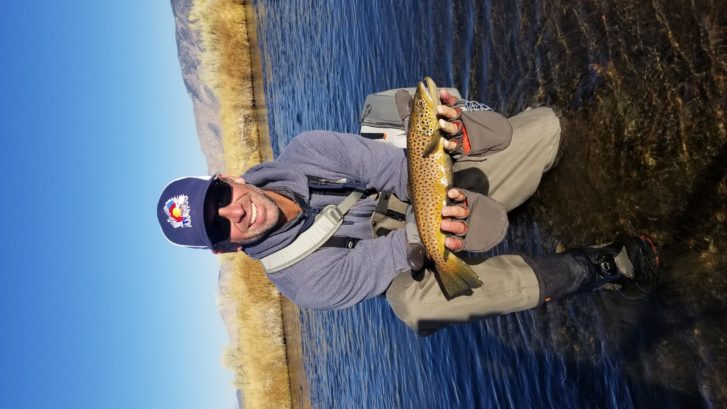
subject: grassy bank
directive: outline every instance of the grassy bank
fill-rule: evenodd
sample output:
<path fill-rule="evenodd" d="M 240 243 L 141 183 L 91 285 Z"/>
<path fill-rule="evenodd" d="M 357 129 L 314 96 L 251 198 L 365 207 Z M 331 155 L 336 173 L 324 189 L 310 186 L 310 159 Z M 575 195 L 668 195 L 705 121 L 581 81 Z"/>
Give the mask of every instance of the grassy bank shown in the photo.
<path fill-rule="evenodd" d="M 249 5 L 233 0 L 194 0 L 190 19 L 202 35 L 204 49 L 202 63 L 206 82 L 214 89 L 219 102 L 226 173 L 238 175 L 249 167 L 271 158 L 270 144 L 264 132 L 260 132 L 257 114 L 265 102 L 255 98 L 250 40 L 248 36 L 248 20 L 251 11 Z M 237 340 L 230 345 L 225 355 L 225 365 L 235 371 L 235 386 L 242 391 L 245 408 L 291 408 L 290 383 L 285 351 L 280 295 L 266 277 L 259 263 L 240 253 L 221 256 L 221 268 L 226 279 L 221 282 L 221 304 L 234 306 L 235 316 L 233 325 Z"/>

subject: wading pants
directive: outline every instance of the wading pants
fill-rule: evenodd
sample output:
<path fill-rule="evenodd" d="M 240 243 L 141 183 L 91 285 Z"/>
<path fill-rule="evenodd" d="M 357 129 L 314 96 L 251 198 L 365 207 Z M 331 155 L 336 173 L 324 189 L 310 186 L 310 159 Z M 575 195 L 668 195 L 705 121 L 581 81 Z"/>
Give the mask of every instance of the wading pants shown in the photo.
<path fill-rule="evenodd" d="M 469 294 L 446 300 L 432 272 L 427 270 L 416 280 L 408 273 L 402 274 L 393 281 L 386 294 L 387 299 L 396 315 L 418 334 L 427 335 L 444 326 L 533 308 L 542 302 L 540 285 L 532 268 L 519 255 L 502 255 L 481 260 L 467 260 L 484 284 Z M 560 141 L 560 126 L 558 118 L 550 108 L 538 108 L 525 111 L 509 119 L 513 129 L 511 144 L 505 149 L 487 156 L 478 161 L 457 161 L 453 167 L 456 172 L 473 166 L 484 172 L 489 184 L 489 196 L 501 202 L 509 212 L 524 202 L 535 192 L 543 173 L 553 166 Z"/>

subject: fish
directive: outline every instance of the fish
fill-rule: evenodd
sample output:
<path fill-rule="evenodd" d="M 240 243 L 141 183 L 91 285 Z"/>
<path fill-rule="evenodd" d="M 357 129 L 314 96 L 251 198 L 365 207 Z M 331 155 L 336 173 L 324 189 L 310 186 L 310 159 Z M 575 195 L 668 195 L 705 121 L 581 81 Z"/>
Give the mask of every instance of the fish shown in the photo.
<path fill-rule="evenodd" d="M 468 292 L 473 288 L 480 287 L 483 283 L 468 264 L 445 247 L 445 235 L 440 228 L 442 220 L 442 208 L 447 205 L 447 192 L 452 186 L 453 176 L 451 156 L 444 149 L 444 139 L 440 128 L 436 111 L 436 106 L 441 104 L 437 86 L 431 78 L 424 77 L 425 84 L 419 81 L 413 100 L 406 137 L 407 145 L 407 162 L 409 191 L 420 238 L 430 258 L 435 263 L 435 275 L 442 290 L 447 298 L 452 298 Z"/>

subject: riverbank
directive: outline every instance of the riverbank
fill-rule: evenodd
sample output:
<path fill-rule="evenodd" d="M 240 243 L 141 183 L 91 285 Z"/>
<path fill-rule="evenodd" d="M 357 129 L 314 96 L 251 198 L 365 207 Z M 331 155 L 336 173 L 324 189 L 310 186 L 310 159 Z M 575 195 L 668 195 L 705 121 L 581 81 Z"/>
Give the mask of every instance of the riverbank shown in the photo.
<path fill-rule="evenodd" d="M 299 308 L 294 304 L 283 297 L 282 302 L 283 331 L 285 342 L 291 398 L 291 409 L 311 409 L 312 407 L 310 396 L 310 390 L 305 372 L 303 351 L 302 346 L 300 314 Z"/>
<path fill-rule="evenodd" d="M 242 392 L 241 405 L 247 408 L 311 408 L 303 361 L 297 308 L 283 301 L 275 287 L 267 278 L 259 263 L 240 253 L 220 256 L 220 307 L 230 335 L 230 343 L 225 354 L 224 363 L 235 372 L 234 386 Z M 214 92 L 219 105 L 219 119 L 222 141 L 225 173 L 242 174 L 247 168 L 273 158 L 267 123 L 267 116 L 253 9 L 250 3 L 227 0 L 194 0 L 189 18 L 200 35 L 202 52 L 200 61 L 205 81 Z"/>
<path fill-rule="evenodd" d="M 301 334 L 300 309 L 285 297 L 281 297 L 281 313 L 283 325 L 283 334 L 286 351 L 286 360 L 289 380 L 291 409 L 312 409 L 309 387 L 305 370 Z M 246 24 L 249 42 L 249 52 L 251 59 L 251 76 L 253 93 L 255 100 L 254 118 L 257 126 L 260 149 L 264 151 L 265 160 L 273 159 L 271 139 L 268 124 L 267 105 L 265 101 L 263 74 L 256 26 L 252 4 L 246 3 Z"/>

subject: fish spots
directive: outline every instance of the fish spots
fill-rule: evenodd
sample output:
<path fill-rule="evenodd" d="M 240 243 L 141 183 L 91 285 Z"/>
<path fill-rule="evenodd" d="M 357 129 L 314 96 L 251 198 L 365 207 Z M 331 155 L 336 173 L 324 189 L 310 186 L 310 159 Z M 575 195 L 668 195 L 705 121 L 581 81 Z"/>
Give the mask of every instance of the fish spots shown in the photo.
<path fill-rule="evenodd" d="M 442 220 L 441 212 L 447 202 L 446 193 L 452 182 L 451 157 L 444 151 L 443 142 L 432 99 L 423 86 L 419 86 L 415 95 L 407 134 L 409 183 L 410 194 L 415 210 L 415 215 L 420 237 L 429 255 L 436 265 L 436 270 L 442 284 L 444 293 L 453 296 L 459 294 L 470 288 L 480 286 L 481 282 L 471 268 L 454 254 L 449 254 L 444 244 L 445 235 L 440 228 Z M 436 87 L 429 79 L 428 84 L 431 92 L 437 93 Z"/>

